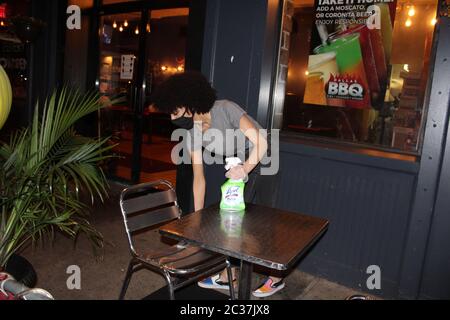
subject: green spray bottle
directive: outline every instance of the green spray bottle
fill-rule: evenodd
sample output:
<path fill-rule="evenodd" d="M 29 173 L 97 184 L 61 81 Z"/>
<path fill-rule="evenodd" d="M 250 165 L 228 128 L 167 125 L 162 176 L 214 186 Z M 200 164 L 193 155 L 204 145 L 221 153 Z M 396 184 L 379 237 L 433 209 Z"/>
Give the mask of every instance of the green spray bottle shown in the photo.
<path fill-rule="evenodd" d="M 222 196 L 220 204 L 220 209 L 231 211 L 241 211 L 245 209 L 244 192 L 245 183 L 242 179 L 236 180 L 231 179 L 227 179 L 225 183 L 221 186 Z M 242 163 L 240 159 L 236 157 L 225 158 L 226 164 L 224 169 L 228 170 Z"/>

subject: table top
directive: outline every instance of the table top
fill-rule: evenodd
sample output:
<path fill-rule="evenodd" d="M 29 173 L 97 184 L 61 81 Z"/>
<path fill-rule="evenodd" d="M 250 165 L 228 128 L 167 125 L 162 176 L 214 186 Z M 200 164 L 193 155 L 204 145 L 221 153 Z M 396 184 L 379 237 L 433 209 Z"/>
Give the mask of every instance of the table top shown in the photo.
<path fill-rule="evenodd" d="M 291 267 L 316 241 L 326 231 L 329 222 L 325 219 L 253 204 L 247 204 L 244 212 L 233 212 L 220 210 L 218 204 L 195 212 L 162 226 L 159 230 L 162 235 L 179 240 L 184 240 L 191 244 L 232 257 L 278 270 L 285 270 Z"/>

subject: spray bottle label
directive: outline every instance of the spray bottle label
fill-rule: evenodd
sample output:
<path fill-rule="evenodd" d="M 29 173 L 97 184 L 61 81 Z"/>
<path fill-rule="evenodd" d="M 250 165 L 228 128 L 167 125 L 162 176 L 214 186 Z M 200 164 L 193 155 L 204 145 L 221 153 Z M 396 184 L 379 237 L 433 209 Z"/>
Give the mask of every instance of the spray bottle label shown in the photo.
<path fill-rule="evenodd" d="M 244 192 L 245 183 L 241 180 L 234 180 L 228 179 L 221 187 L 222 194 L 222 198 L 220 204 L 220 208 L 231 211 L 240 211 L 245 209 Z M 228 170 L 242 163 L 240 159 L 236 157 L 230 157 L 225 159 L 226 161 L 225 169 Z"/>
<path fill-rule="evenodd" d="M 244 190 L 245 183 L 241 181 L 236 181 L 238 182 L 227 180 L 222 186 L 222 200 L 220 204 L 220 208 L 230 210 L 241 210 L 245 209 L 244 194 L 243 190 Z"/>

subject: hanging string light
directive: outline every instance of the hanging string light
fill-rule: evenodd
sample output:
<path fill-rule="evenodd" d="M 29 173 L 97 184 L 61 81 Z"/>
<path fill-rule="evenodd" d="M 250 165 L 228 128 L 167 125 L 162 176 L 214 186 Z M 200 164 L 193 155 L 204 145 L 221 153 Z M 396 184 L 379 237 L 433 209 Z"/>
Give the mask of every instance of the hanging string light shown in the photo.
<path fill-rule="evenodd" d="M 116 21 L 114 21 L 112 26 L 114 27 L 112 28 L 117 28 L 117 24 Z"/>
<path fill-rule="evenodd" d="M 136 26 L 135 33 L 137 36 L 139 34 L 139 30 L 138 26 Z"/>
<path fill-rule="evenodd" d="M 408 11 L 408 15 L 409 17 L 413 17 L 414 16 L 416 12 L 414 6 L 411 6 Z"/>
<path fill-rule="evenodd" d="M 123 31 L 123 27 L 121 25 L 119 28 L 120 33 L 121 32 Z"/>
<path fill-rule="evenodd" d="M 126 19 L 123 24 L 124 27 L 128 27 L 128 22 Z"/>
<path fill-rule="evenodd" d="M 405 26 L 408 27 L 408 28 L 412 26 L 412 20 L 409 18 L 408 18 L 405 23 Z"/>

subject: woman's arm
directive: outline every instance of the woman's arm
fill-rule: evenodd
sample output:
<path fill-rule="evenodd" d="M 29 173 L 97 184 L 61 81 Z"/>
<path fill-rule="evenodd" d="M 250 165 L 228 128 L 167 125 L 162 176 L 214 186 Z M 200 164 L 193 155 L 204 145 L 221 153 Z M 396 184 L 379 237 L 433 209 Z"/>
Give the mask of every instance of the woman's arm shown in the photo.
<path fill-rule="evenodd" d="M 194 207 L 195 211 L 202 209 L 204 207 L 204 203 L 206 183 L 204 173 L 202 158 L 202 150 L 192 151 L 191 155 L 193 171 L 193 185 Z"/>
<path fill-rule="evenodd" d="M 255 126 L 251 120 L 245 115 L 243 115 L 240 120 L 240 129 L 244 134 L 253 144 L 253 148 L 250 153 L 248 158 L 242 166 L 237 166 L 231 169 L 226 173 L 226 177 L 233 179 L 242 179 L 252 171 L 262 159 L 268 148 L 268 144 L 266 139 L 259 131 Z"/>
<path fill-rule="evenodd" d="M 248 158 L 243 165 L 246 174 L 249 174 L 257 165 L 261 160 L 267 151 L 268 147 L 267 141 L 264 137 L 255 126 L 251 120 L 245 115 L 243 115 L 240 120 L 240 129 L 253 145 L 253 148 L 250 153 Z"/>

